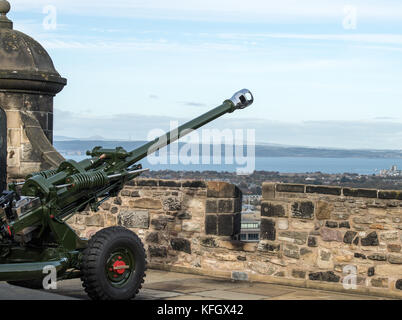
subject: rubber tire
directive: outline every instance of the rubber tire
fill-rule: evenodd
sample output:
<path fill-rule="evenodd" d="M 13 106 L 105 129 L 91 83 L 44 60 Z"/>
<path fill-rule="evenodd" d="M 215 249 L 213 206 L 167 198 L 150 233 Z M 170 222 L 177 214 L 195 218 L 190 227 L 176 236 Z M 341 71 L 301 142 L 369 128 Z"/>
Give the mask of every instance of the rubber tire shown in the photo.
<path fill-rule="evenodd" d="M 43 279 L 37 279 L 33 280 L 17 281 L 7 281 L 8 284 L 21 287 L 32 289 L 43 289 Z"/>
<path fill-rule="evenodd" d="M 122 227 L 110 227 L 101 230 L 94 235 L 89 241 L 87 247 L 84 249 L 81 264 L 81 280 L 85 291 L 92 300 L 128 300 L 133 299 L 142 287 L 144 281 L 147 262 L 144 247 L 140 239 L 134 232 Z M 108 280 L 105 270 L 105 265 L 108 258 L 115 248 L 126 247 L 133 253 L 135 260 L 136 266 L 134 271 L 131 275 L 124 287 L 120 288 L 113 287 Z"/>

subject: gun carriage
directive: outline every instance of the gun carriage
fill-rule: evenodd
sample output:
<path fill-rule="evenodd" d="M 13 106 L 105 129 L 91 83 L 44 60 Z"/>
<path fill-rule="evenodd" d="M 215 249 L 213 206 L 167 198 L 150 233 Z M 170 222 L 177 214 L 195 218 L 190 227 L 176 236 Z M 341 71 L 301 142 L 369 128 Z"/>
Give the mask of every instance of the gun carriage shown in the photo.
<path fill-rule="evenodd" d="M 146 254 L 141 240 L 134 232 L 119 226 L 102 229 L 89 239 L 80 238 L 66 222 L 71 216 L 88 208 L 94 211 L 108 198 L 117 196 L 127 182 L 139 176 L 146 170 L 138 162 L 193 130 L 197 129 L 227 113 L 247 107 L 253 103 L 253 95 L 245 89 L 236 93 L 231 99 L 225 100 L 223 104 L 170 132 L 130 152 L 120 147 L 113 149 L 105 149 L 99 146 L 87 152 L 88 158 L 81 161 L 67 160 L 61 163 L 57 169 L 30 174 L 23 183 L 9 183 L 9 190 L 2 193 L 0 197 L 0 281 L 7 281 L 12 284 L 33 288 L 42 288 L 45 269 L 50 267 L 56 270 L 57 280 L 81 278 L 84 288 L 90 298 L 103 300 L 116 299 L 131 299 L 138 293 L 144 281 L 146 266 Z"/>

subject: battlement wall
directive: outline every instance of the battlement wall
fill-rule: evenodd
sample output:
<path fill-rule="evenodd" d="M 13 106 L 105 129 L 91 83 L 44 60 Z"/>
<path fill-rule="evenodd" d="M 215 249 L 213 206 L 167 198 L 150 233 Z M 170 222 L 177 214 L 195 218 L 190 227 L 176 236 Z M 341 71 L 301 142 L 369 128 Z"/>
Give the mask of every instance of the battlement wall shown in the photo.
<path fill-rule="evenodd" d="M 135 231 L 144 241 L 150 267 L 181 272 L 212 275 L 240 280 L 259 281 L 347 292 L 362 292 L 402 298 L 402 256 L 401 252 L 402 218 L 402 198 L 399 191 L 391 191 L 291 184 L 264 183 L 261 205 L 261 240 L 257 243 L 247 243 L 233 240 L 233 236 L 240 232 L 241 192 L 236 186 L 223 182 L 186 181 L 143 179 L 133 182 L 124 188 L 119 197 L 106 201 L 98 213 L 86 213 L 75 215 L 69 223 L 83 236 L 88 237 L 103 227 L 120 224 Z"/>

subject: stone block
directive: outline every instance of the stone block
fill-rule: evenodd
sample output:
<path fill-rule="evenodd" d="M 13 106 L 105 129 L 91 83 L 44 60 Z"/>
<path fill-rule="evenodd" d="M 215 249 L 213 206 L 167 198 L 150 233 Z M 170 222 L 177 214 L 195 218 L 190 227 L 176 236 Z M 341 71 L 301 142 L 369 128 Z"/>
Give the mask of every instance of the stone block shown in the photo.
<path fill-rule="evenodd" d="M 7 127 L 10 128 L 20 129 L 22 127 L 22 123 L 19 111 L 13 111 L 9 110 L 11 111 L 7 111 Z"/>
<path fill-rule="evenodd" d="M 387 256 L 384 254 L 377 253 L 369 255 L 368 254 L 367 258 L 374 261 L 385 261 L 387 260 Z"/>
<path fill-rule="evenodd" d="M 363 238 L 361 238 L 361 245 L 364 246 L 377 246 L 379 245 L 378 236 L 376 232 L 374 232 L 376 231 L 372 232 L 365 237 Z"/>
<path fill-rule="evenodd" d="M 381 199 L 389 199 L 402 200 L 402 193 L 401 191 L 383 190 L 379 190 L 378 193 L 378 198 Z"/>
<path fill-rule="evenodd" d="M 218 213 L 234 213 L 235 206 L 234 205 L 234 200 L 230 199 L 222 199 L 218 200 Z"/>
<path fill-rule="evenodd" d="M 384 288 L 388 288 L 388 278 L 374 278 L 372 279 L 371 280 L 371 285 L 374 287 Z"/>
<path fill-rule="evenodd" d="M 287 257 L 297 259 L 301 258 L 300 257 L 300 251 L 298 246 L 296 245 L 290 244 L 286 244 L 284 245 L 283 254 Z"/>
<path fill-rule="evenodd" d="M 152 232 L 148 233 L 145 239 L 146 242 L 157 243 L 159 242 L 159 233 L 157 232 Z"/>
<path fill-rule="evenodd" d="M 261 216 L 270 217 L 282 217 L 286 216 L 286 209 L 284 205 L 270 202 L 265 202 L 265 201 L 261 203 Z"/>
<path fill-rule="evenodd" d="M 270 241 L 265 241 L 263 240 L 258 243 L 258 245 L 257 250 L 260 251 L 269 253 L 273 254 L 277 254 L 280 250 L 281 245 L 278 243 Z"/>
<path fill-rule="evenodd" d="M 302 219 L 313 219 L 314 217 L 314 206 L 313 202 L 309 201 L 305 201 L 301 202 L 294 202 L 292 205 L 291 209 L 292 213 L 292 217 Z"/>
<path fill-rule="evenodd" d="M 111 226 L 115 226 L 118 225 L 117 218 L 116 216 L 108 214 L 105 214 L 105 226 L 107 227 Z"/>
<path fill-rule="evenodd" d="M 349 219 L 350 215 L 350 212 L 349 212 L 334 210 L 332 213 L 331 218 L 337 220 L 344 220 Z"/>
<path fill-rule="evenodd" d="M 301 249 L 300 247 L 300 255 L 303 256 L 308 255 L 312 253 L 313 253 L 313 251 L 307 248 L 302 247 Z"/>
<path fill-rule="evenodd" d="M 277 226 L 279 230 L 287 230 L 289 227 L 289 221 L 286 219 L 278 219 L 277 222 Z"/>
<path fill-rule="evenodd" d="M 218 213 L 218 204 L 217 200 L 213 199 L 207 199 L 206 202 L 206 213 Z"/>
<path fill-rule="evenodd" d="M 402 255 L 398 254 L 389 254 L 388 257 L 388 262 L 392 264 L 402 264 Z"/>
<path fill-rule="evenodd" d="M 118 224 L 127 228 L 139 228 L 148 229 L 149 227 L 149 212 L 146 210 L 138 210 L 126 209 L 122 209 L 118 215 Z"/>
<path fill-rule="evenodd" d="M 193 221 L 184 221 L 182 224 L 182 230 L 188 232 L 201 232 L 201 227 L 200 223 Z"/>
<path fill-rule="evenodd" d="M 164 199 L 163 198 L 162 204 L 163 210 L 166 211 L 177 211 L 181 210 L 182 206 L 181 202 L 178 198 L 174 197 L 168 197 Z"/>
<path fill-rule="evenodd" d="M 241 213 L 242 211 L 242 197 L 239 197 L 234 199 L 234 212 L 237 213 Z"/>
<path fill-rule="evenodd" d="M 375 218 L 371 216 L 358 216 L 360 217 L 355 217 L 353 218 L 353 222 L 356 224 L 373 224 L 375 222 Z"/>
<path fill-rule="evenodd" d="M 345 196 L 354 197 L 373 198 L 377 198 L 377 190 L 371 189 L 361 189 L 347 188 L 343 188 L 343 195 Z"/>
<path fill-rule="evenodd" d="M 166 229 L 167 225 L 170 220 L 170 222 L 174 221 L 174 217 L 169 216 L 165 216 L 159 215 L 158 217 L 151 220 L 151 224 L 155 230 L 162 230 Z"/>
<path fill-rule="evenodd" d="M 308 246 L 311 247 L 317 247 L 318 245 L 316 237 L 312 236 L 309 236 L 308 239 Z"/>
<path fill-rule="evenodd" d="M 340 277 L 333 273 L 335 272 L 331 271 L 328 271 L 326 272 L 314 272 L 309 274 L 309 279 L 315 281 L 338 282 L 340 281 Z"/>
<path fill-rule="evenodd" d="M 323 227 L 322 229 L 321 227 L 320 233 L 323 241 L 332 241 L 343 242 L 343 237 L 342 233 L 338 230 L 335 230 Z"/>
<path fill-rule="evenodd" d="M 357 232 L 351 231 L 347 231 L 344 236 L 343 241 L 344 243 L 348 244 L 352 244 L 353 240 L 357 234 Z"/>
<path fill-rule="evenodd" d="M 218 244 L 215 238 L 211 237 L 202 237 L 200 240 L 200 244 L 205 247 L 213 248 L 217 248 L 218 246 Z"/>
<path fill-rule="evenodd" d="M 114 206 L 110 208 L 110 210 L 111 214 L 115 214 L 118 213 L 119 209 L 118 207 Z"/>
<path fill-rule="evenodd" d="M 318 201 L 317 203 L 316 214 L 316 218 L 319 220 L 325 220 L 330 218 L 334 208 L 333 204 L 330 203 L 325 201 Z"/>
<path fill-rule="evenodd" d="M 182 187 L 185 188 L 207 188 L 207 184 L 203 181 L 190 180 L 192 181 L 188 181 L 182 182 Z"/>
<path fill-rule="evenodd" d="M 162 209 L 162 205 L 160 200 L 153 198 L 139 198 L 141 199 L 130 200 L 129 202 L 130 206 L 134 208 L 145 209 L 155 210 Z"/>
<path fill-rule="evenodd" d="M 103 227 L 104 225 L 104 219 L 102 215 L 98 214 L 95 214 L 91 216 L 87 216 L 85 219 L 85 224 L 88 226 Z"/>
<path fill-rule="evenodd" d="M 180 181 L 168 180 L 159 180 L 159 186 L 162 187 L 181 188 L 181 183 Z"/>
<path fill-rule="evenodd" d="M 240 189 L 236 186 L 232 184 L 224 182 L 212 181 L 208 181 L 207 184 L 207 197 L 210 198 L 236 198 L 241 196 L 241 193 Z"/>
<path fill-rule="evenodd" d="M 321 261 L 325 261 L 326 262 L 330 261 L 331 256 L 331 252 L 325 249 L 319 249 L 319 257 Z"/>
<path fill-rule="evenodd" d="M 231 276 L 232 280 L 239 281 L 248 281 L 248 274 L 246 272 L 236 271 L 232 271 Z"/>
<path fill-rule="evenodd" d="M 179 219 L 182 220 L 188 220 L 192 219 L 192 215 L 190 213 L 186 212 L 180 212 L 175 216 Z"/>
<path fill-rule="evenodd" d="M 306 193 L 313 193 L 324 194 L 340 196 L 341 194 L 341 190 L 343 190 L 339 187 L 325 186 L 306 186 Z"/>
<path fill-rule="evenodd" d="M 398 231 L 390 231 L 388 232 L 384 232 L 380 233 L 380 239 L 383 241 L 394 241 L 399 239 L 399 236 Z"/>
<path fill-rule="evenodd" d="M 229 215 L 221 214 L 222 215 L 218 215 L 218 235 L 223 236 L 232 236 L 234 233 L 234 226 L 233 215 Z"/>
<path fill-rule="evenodd" d="M 126 196 L 130 196 L 131 192 L 130 190 L 124 189 L 123 189 L 120 194 L 121 196 L 125 197 Z"/>
<path fill-rule="evenodd" d="M 296 278 L 305 279 L 306 275 L 306 271 L 301 270 L 297 269 L 293 269 L 292 272 L 292 277 Z"/>
<path fill-rule="evenodd" d="M 307 232 L 289 231 L 281 231 L 278 236 L 278 240 L 285 241 L 289 241 L 297 244 L 302 245 L 306 244 L 308 234 Z"/>
<path fill-rule="evenodd" d="M 274 199 L 275 199 L 275 183 L 264 182 L 262 185 L 262 198 L 267 200 Z"/>
<path fill-rule="evenodd" d="M 338 228 L 339 224 L 338 226 L 338 222 L 332 221 L 326 221 L 326 222 L 325 226 L 329 228 Z"/>
<path fill-rule="evenodd" d="M 295 184 L 277 184 L 276 187 L 276 191 L 278 192 L 282 192 L 299 193 L 304 193 L 305 191 L 305 185 Z"/>
<path fill-rule="evenodd" d="M 217 235 L 218 230 L 217 225 L 218 225 L 217 222 L 218 220 L 216 215 L 206 215 L 205 222 L 205 233 L 209 235 Z"/>
<path fill-rule="evenodd" d="M 167 256 L 167 248 L 163 246 L 149 246 L 148 248 L 148 252 L 150 257 L 162 258 L 166 258 Z"/>
<path fill-rule="evenodd" d="M 191 244 L 189 240 L 182 238 L 172 238 L 170 242 L 171 245 L 173 250 L 180 251 L 190 254 L 191 254 Z"/>
<path fill-rule="evenodd" d="M 387 247 L 388 251 L 391 252 L 397 253 L 401 251 L 401 245 L 397 244 L 388 244 Z"/>
<path fill-rule="evenodd" d="M 158 181 L 157 180 L 149 179 L 140 179 L 136 181 L 137 185 L 137 186 L 146 187 L 156 187 L 158 185 Z"/>
<path fill-rule="evenodd" d="M 242 218 L 241 213 L 235 213 L 233 217 L 233 235 L 240 234 L 241 230 L 241 222 Z"/>
<path fill-rule="evenodd" d="M 275 240 L 276 238 L 276 232 L 275 223 L 273 220 L 264 218 L 261 218 L 260 232 L 260 236 L 262 240 Z"/>

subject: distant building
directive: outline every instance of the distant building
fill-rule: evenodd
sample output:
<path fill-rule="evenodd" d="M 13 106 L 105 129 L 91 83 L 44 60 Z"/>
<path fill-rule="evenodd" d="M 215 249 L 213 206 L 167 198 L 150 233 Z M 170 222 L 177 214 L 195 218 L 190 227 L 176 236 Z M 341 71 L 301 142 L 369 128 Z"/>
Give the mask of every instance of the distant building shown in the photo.
<path fill-rule="evenodd" d="M 398 169 L 396 165 L 392 165 L 390 169 L 386 169 L 380 170 L 379 175 L 380 176 L 386 177 L 389 176 L 402 176 L 402 170 L 398 170 Z"/>
<path fill-rule="evenodd" d="M 260 239 L 260 221 L 254 220 L 243 220 L 241 223 L 241 230 L 237 240 L 243 241 L 246 242 L 258 242 Z"/>

